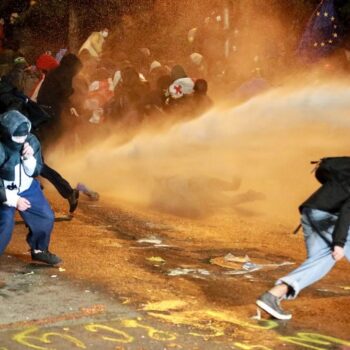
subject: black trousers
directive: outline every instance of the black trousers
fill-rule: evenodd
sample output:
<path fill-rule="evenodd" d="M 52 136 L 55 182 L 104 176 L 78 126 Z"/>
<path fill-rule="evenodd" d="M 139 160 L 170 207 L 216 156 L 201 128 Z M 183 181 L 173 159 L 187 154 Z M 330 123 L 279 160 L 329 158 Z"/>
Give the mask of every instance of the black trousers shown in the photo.
<path fill-rule="evenodd" d="M 57 172 L 53 169 L 49 167 L 45 162 L 43 166 L 42 170 L 40 174 L 43 178 L 47 179 L 57 190 L 62 197 L 66 199 L 68 199 L 73 192 L 73 190 L 70 184 Z"/>

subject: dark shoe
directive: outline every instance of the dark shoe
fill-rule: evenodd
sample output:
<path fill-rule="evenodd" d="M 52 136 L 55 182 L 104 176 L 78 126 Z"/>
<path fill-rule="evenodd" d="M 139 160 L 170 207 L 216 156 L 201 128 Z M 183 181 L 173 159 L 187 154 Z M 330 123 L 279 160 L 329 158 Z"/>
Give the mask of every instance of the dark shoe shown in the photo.
<path fill-rule="evenodd" d="M 256 302 L 257 305 L 266 312 L 275 318 L 281 320 L 290 320 L 292 317 L 292 315 L 281 308 L 280 305 L 279 299 L 275 296 L 268 292 L 267 292 L 262 295 L 259 298 Z"/>
<path fill-rule="evenodd" d="M 79 191 L 80 190 L 74 189 L 73 190 L 73 191 L 69 198 L 68 197 L 69 207 L 69 212 L 72 213 L 75 211 L 78 205 Z"/>
<path fill-rule="evenodd" d="M 42 251 L 35 253 L 32 249 L 31 254 L 32 260 L 34 260 L 46 263 L 46 264 L 54 266 L 62 262 L 62 259 L 48 251 L 49 250 L 43 251 Z"/>

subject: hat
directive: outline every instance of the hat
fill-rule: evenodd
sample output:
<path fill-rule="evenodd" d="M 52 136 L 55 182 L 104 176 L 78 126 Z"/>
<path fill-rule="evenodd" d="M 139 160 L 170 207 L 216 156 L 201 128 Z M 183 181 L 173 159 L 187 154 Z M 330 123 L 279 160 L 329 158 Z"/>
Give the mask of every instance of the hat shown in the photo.
<path fill-rule="evenodd" d="M 25 136 L 29 134 L 29 124 L 27 122 L 23 122 L 17 127 L 13 134 L 13 136 Z"/>
<path fill-rule="evenodd" d="M 193 43 L 196 37 L 197 31 L 198 33 L 198 28 L 192 28 L 188 33 L 187 38 L 190 43 Z"/>
<path fill-rule="evenodd" d="M 200 54 L 196 52 L 194 54 L 193 52 L 190 56 L 191 61 L 196 65 L 199 66 L 202 64 L 203 60 L 203 56 Z"/>
<path fill-rule="evenodd" d="M 17 65 L 21 65 L 28 66 L 28 64 L 25 58 L 26 57 L 18 56 L 20 57 L 16 57 L 14 60 L 14 64 Z"/>
<path fill-rule="evenodd" d="M 151 56 L 151 52 L 150 52 L 149 48 L 143 47 L 145 48 L 141 48 L 139 49 L 141 53 L 145 55 L 146 57 L 150 57 Z"/>
<path fill-rule="evenodd" d="M 36 65 L 38 69 L 49 71 L 57 67 L 58 67 L 59 63 L 58 62 L 54 57 L 50 55 L 45 53 L 38 57 L 37 62 L 36 60 Z"/>
<path fill-rule="evenodd" d="M 155 60 L 155 61 L 152 62 L 150 66 L 150 74 L 154 69 L 162 67 L 161 63 L 160 62 Z"/>

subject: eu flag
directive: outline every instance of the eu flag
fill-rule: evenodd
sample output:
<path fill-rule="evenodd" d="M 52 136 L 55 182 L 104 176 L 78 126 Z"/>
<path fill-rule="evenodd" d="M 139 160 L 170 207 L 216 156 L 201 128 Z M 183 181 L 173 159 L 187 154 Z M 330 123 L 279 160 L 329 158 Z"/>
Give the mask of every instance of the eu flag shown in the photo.
<path fill-rule="evenodd" d="M 333 0 L 323 0 L 319 5 L 311 17 L 304 32 L 297 51 L 300 57 L 305 60 L 311 62 L 327 56 L 333 52 L 341 44 L 342 36 L 342 31 L 340 26 L 340 22 L 336 7 Z"/>

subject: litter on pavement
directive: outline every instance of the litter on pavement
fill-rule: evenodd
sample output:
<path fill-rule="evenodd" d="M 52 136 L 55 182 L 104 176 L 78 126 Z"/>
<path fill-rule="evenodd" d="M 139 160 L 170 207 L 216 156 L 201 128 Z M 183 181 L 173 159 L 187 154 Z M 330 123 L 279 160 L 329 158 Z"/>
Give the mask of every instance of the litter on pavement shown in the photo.
<path fill-rule="evenodd" d="M 162 244 L 162 240 L 154 236 L 148 236 L 150 237 L 140 239 L 136 242 L 141 243 L 145 243 L 149 244 L 158 245 Z"/>
<path fill-rule="evenodd" d="M 209 276 L 210 274 L 211 273 L 207 270 L 203 269 L 198 269 L 180 268 L 176 268 L 168 271 L 168 275 L 171 276 L 182 276 L 186 275 L 199 276 L 197 275 L 204 276 Z"/>

